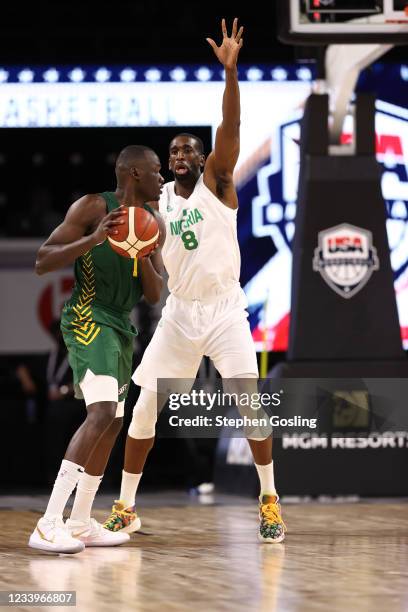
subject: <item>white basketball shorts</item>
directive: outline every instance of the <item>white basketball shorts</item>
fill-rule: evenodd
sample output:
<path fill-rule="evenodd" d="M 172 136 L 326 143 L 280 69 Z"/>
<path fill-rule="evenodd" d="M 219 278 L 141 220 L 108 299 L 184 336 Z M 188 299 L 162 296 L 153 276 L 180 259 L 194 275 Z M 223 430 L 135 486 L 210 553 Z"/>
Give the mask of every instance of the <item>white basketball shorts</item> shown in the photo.
<path fill-rule="evenodd" d="M 223 379 L 245 375 L 259 376 L 255 349 L 246 313 L 247 299 L 241 287 L 237 285 L 230 292 L 209 300 L 184 300 L 170 294 L 162 313 L 162 317 L 138 367 L 132 378 L 137 385 L 156 392 L 158 378 L 172 379 L 176 378 L 195 379 L 202 357 L 207 355 L 213 362 Z"/>

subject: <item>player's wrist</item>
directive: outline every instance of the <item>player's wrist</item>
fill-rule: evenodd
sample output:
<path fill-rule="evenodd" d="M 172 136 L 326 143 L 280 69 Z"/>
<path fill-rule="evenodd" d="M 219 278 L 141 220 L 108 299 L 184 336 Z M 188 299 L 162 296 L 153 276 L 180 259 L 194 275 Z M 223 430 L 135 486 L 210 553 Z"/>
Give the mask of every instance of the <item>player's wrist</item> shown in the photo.
<path fill-rule="evenodd" d="M 105 241 L 107 237 L 106 234 L 101 235 L 100 233 L 94 232 L 90 237 L 91 248 L 92 248 L 101 244 Z"/>

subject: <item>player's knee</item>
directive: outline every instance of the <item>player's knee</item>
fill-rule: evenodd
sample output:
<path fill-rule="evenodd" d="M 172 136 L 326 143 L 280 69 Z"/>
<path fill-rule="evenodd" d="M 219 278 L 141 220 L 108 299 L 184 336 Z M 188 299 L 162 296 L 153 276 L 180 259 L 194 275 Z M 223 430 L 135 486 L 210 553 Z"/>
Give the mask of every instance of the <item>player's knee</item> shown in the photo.
<path fill-rule="evenodd" d="M 143 389 L 142 389 L 138 400 L 134 408 L 131 422 L 129 427 L 128 434 L 131 437 L 135 439 L 144 439 L 153 438 L 155 435 L 155 427 L 157 420 L 157 397 L 156 393 Z"/>
<path fill-rule="evenodd" d="M 128 434 L 131 437 L 135 439 L 147 439 L 155 437 L 155 428 L 157 419 L 155 410 L 154 412 L 144 409 L 138 408 L 136 403 L 133 413 L 132 420 L 129 427 Z"/>
<path fill-rule="evenodd" d="M 94 427 L 103 431 L 107 428 L 111 426 L 114 422 L 117 409 L 116 403 L 112 402 L 99 402 L 101 403 L 94 404 L 87 407 L 88 412 L 87 421 Z"/>
<path fill-rule="evenodd" d="M 110 426 L 110 431 L 112 435 L 112 436 L 116 438 L 122 428 L 123 424 L 123 417 L 115 417 L 112 422 Z"/>

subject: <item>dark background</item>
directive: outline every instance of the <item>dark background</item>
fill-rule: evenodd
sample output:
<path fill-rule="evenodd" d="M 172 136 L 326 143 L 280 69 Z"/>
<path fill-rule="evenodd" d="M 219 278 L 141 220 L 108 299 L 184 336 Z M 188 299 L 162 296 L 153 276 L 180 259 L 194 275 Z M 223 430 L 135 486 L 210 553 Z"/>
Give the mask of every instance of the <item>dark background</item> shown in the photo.
<path fill-rule="evenodd" d="M 168 144 L 176 134 L 185 131 L 194 131 L 203 141 L 207 152 L 211 146 L 211 127 L 202 127 L 177 126 L 173 128 L 168 127 L 152 128 L 135 127 L 105 128 L 0 128 L 0 210 L 2 214 L 0 237 L 47 237 L 63 219 L 70 204 L 86 193 L 95 193 L 114 190 L 116 185 L 114 166 L 117 154 L 128 143 L 145 144 L 157 152 L 159 159 L 166 160 L 168 156 Z M 166 181 L 172 179 L 168 169 L 164 164 L 161 171 Z M 22 171 L 25 177 L 21 181 Z"/>
<path fill-rule="evenodd" d="M 61 0 L 41 0 L 35 3 L 2 2 L 0 32 L 0 56 L 3 63 L 29 64 L 83 63 L 203 62 L 212 61 L 212 52 L 204 38 L 208 36 L 220 41 L 220 19 L 225 16 L 230 24 L 235 15 L 245 27 L 244 46 L 241 56 L 241 62 L 257 62 L 290 61 L 297 58 L 314 56 L 315 51 L 296 49 L 279 43 L 276 38 L 276 5 L 287 0 L 272 0 L 268 2 L 248 3 L 243 7 L 239 2 L 196 2 L 119 0 L 114 3 L 103 1 L 89 0 L 85 2 Z M 387 58 L 397 60 L 406 58 L 406 48 L 398 48 L 389 53 Z"/>
<path fill-rule="evenodd" d="M 293 50 L 276 42 L 274 1 L 252 4 L 250 10 L 238 9 L 238 3 L 220 2 L 177 2 L 121 0 L 115 3 L 92 0 L 81 2 L 61 0 L 57 2 L 46 1 L 28 4 L 23 8 L 18 3 L 2 3 L 2 14 L 0 52 L 4 63 L 38 63 L 135 62 L 193 62 L 209 61 L 212 52 L 204 37 L 220 38 L 219 20 L 224 16 L 230 21 L 236 15 L 245 27 L 243 61 L 268 61 L 293 58 Z"/>

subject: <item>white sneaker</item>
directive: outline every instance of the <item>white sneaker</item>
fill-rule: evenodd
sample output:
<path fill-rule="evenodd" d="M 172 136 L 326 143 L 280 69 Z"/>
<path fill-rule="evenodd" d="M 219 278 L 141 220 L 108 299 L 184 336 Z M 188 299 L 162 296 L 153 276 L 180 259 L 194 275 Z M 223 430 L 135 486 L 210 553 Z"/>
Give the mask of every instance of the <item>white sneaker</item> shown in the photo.
<path fill-rule="evenodd" d="M 40 518 L 35 529 L 31 535 L 29 541 L 29 546 L 43 551 L 59 553 L 77 553 L 83 551 L 85 547 L 83 543 L 77 539 L 74 539 L 66 528 L 61 517 L 56 516 L 51 518 L 44 517 Z"/>
<path fill-rule="evenodd" d="M 86 522 L 68 519 L 65 524 L 70 533 L 73 538 L 78 538 L 86 547 L 95 546 L 116 546 L 129 541 L 130 537 L 128 534 L 121 532 L 111 532 L 105 529 L 102 524 L 99 523 L 92 517 L 89 522 Z"/>

